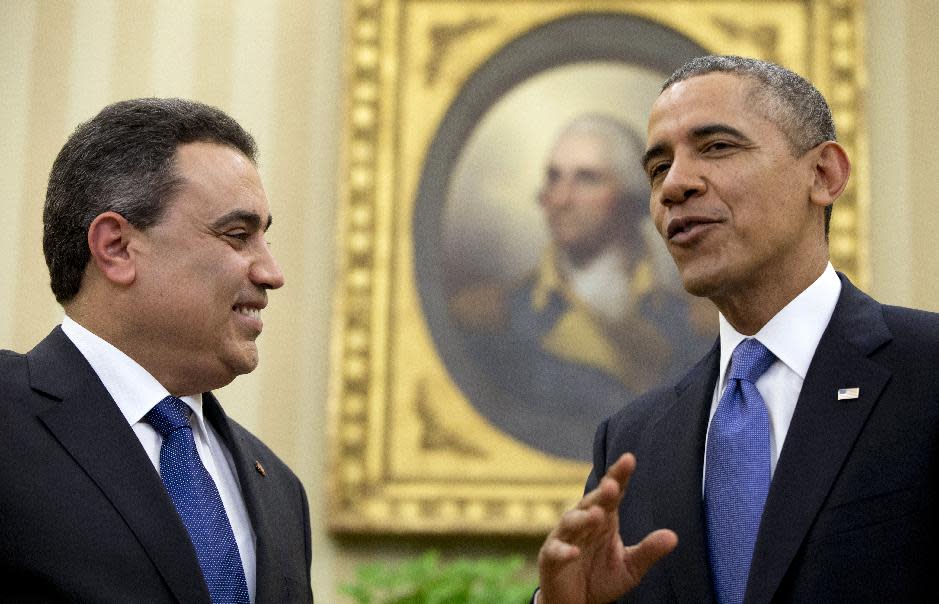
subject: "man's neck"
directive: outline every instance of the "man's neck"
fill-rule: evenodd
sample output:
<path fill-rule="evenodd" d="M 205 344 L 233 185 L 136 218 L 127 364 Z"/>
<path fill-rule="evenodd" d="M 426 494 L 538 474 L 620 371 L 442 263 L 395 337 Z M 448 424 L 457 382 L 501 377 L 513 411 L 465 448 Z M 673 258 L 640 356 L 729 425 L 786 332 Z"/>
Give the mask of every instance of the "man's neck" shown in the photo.
<path fill-rule="evenodd" d="M 134 317 L 126 311 L 126 307 L 116 304 L 109 307 L 102 305 L 96 306 L 80 297 L 63 306 L 67 316 L 87 330 L 123 353 L 144 369 L 174 396 L 194 395 L 221 387 L 230 382 L 198 380 L 192 378 L 204 376 L 204 372 L 197 371 L 194 367 L 180 365 L 178 355 L 173 351 L 167 351 L 153 345 L 152 339 L 148 333 L 134 327 Z M 91 308 L 108 308 L 108 313 L 87 311 Z"/>
<path fill-rule="evenodd" d="M 821 276 L 828 264 L 827 254 L 814 262 L 805 264 L 797 270 L 788 275 L 775 273 L 771 274 L 770 278 L 762 278 L 751 286 L 736 288 L 734 292 L 710 296 L 711 300 L 729 323 L 742 335 L 753 336 L 781 310 Z"/>

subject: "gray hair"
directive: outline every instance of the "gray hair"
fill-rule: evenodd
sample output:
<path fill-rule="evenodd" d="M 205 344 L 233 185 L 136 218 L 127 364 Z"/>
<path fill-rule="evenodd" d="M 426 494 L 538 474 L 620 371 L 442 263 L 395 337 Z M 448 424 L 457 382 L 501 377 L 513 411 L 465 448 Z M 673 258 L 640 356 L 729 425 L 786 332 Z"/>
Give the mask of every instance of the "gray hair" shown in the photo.
<path fill-rule="evenodd" d="M 786 137 L 795 156 L 800 156 L 824 141 L 836 141 L 836 131 L 830 108 L 822 94 L 805 78 L 777 64 L 748 57 L 711 55 L 694 58 L 686 63 L 672 74 L 662 86 L 662 92 L 678 82 L 694 77 L 716 72 L 729 73 L 749 78 L 756 83 L 751 92 L 752 106 L 760 107 L 768 119 L 777 125 Z M 826 239 L 829 229 L 832 204 L 825 207 L 825 229 Z"/>
<path fill-rule="evenodd" d="M 255 139 L 233 119 L 218 109 L 190 100 L 149 98 L 122 101 L 107 106 L 92 119 L 78 126 L 66 142 L 53 163 L 48 185 L 43 216 L 43 249 L 50 276 L 51 289 L 60 303 L 68 302 L 79 292 L 84 271 L 91 257 L 87 242 L 88 228 L 95 217 L 109 210 L 120 214 L 137 228 L 145 229 L 159 222 L 182 181 L 176 170 L 175 159 L 178 145 L 192 142 L 213 142 L 237 149 L 255 163 L 256 148 Z"/>
<path fill-rule="evenodd" d="M 644 140 L 635 131 L 622 121 L 606 114 L 588 113 L 575 118 L 566 125 L 559 134 L 557 140 L 569 135 L 584 135 L 595 136 L 606 142 L 608 149 L 614 176 L 622 191 L 621 195 L 624 203 L 629 205 L 629 212 L 635 211 L 635 204 L 642 211 L 648 203 L 649 195 L 649 185 L 641 167 L 641 160 L 644 150 Z"/>

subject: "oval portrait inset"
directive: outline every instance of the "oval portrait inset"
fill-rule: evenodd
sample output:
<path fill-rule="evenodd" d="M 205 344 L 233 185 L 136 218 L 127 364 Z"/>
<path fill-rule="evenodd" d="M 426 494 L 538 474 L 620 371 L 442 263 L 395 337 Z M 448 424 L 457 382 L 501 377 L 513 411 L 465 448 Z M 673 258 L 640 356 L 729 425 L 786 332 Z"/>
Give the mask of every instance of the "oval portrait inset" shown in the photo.
<path fill-rule="evenodd" d="M 507 44 L 471 78 L 452 105 L 427 154 L 414 215 L 416 272 L 421 299 L 435 342 L 452 377 L 473 406 L 497 428 L 538 450 L 565 458 L 588 461 L 597 424 L 647 390 L 672 382 L 705 353 L 716 337 L 716 313 L 708 301 L 686 295 L 665 246 L 649 220 L 647 179 L 641 168 L 647 116 L 664 79 L 685 60 L 707 52 L 675 31 L 633 16 L 592 14 L 558 20 Z"/>

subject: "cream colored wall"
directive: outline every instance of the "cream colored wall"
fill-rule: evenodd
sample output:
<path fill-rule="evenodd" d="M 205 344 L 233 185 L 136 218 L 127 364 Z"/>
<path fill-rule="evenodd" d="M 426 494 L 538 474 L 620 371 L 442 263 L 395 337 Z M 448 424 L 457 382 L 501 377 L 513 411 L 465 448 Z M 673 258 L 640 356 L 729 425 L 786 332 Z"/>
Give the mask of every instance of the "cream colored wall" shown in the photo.
<path fill-rule="evenodd" d="M 218 393 L 228 412 L 267 441 L 301 477 L 310 496 L 314 535 L 314 584 L 320 602 L 334 602 L 334 547 L 324 528 L 325 421 L 328 335 L 333 276 L 338 134 L 340 119 L 340 60 L 341 0 L 282 1 L 226 0 L 83 0 L 79 2 L 5 0 L 0 3 L 0 138 L 0 204 L 3 235 L 0 239 L 0 347 L 26 351 L 60 320 L 62 312 L 51 295 L 41 249 L 41 213 L 46 179 L 54 157 L 72 129 L 111 101 L 140 96 L 183 96 L 206 102 L 226 110 L 256 136 L 260 151 L 260 170 L 275 218 L 269 239 L 287 277 L 287 287 L 271 295 L 271 305 L 265 312 L 266 330 L 260 341 L 261 368 Z"/>
<path fill-rule="evenodd" d="M 330 306 L 334 277 L 339 125 L 341 121 L 341 0 L 278 1 L 228 0 L 85 0 L 78 2 L 7 0 L 0 2 L 0 214 L 4 228 L 0 243 L 0 347 L 26 351 L 62 316 L 49 291 L 41 253 L 41 208 L 47 174 L 52 160 L 71 129 L 110 101 L 137 96 L 186 96 L 224 108 L 256 135 L 261 151 L 261 171 L 276 219 L 269 238 L 287 276 L 288 286 L 272 295 L 261 342 L 262 366 L 219 393 L 230 413 L 269 443 L 298 473 L 310 494 L 314 536 L 314 591 L 320 603 L 340 602 L 334 587 L 360 560 L 403 557 L 432 544 L 449 552 L 533 554 L 537 542 L 394 539 L 332 539 L 325 530 L 326 408 Z M 933 34 L 939 30 L 939 4 L 930 0 L 868 0 L 869 92 L 866 102 L 871 132 L 873 293 L 885 301 L 939 310 L 939 247 L 934 243 L 939 221 L 933 198 L 939 188 L 939 123 L 934 116 L 939 103 L 939 74 L 930 70 L 937 50 Z"/>
<path fill-rule="evenodd" d="M 936 242 L 939 231 L 939 214 L 936 210 L 936 196 L 939 189 L 939 121 L 935 118 L 939 104 L 939 74 L 934 64 L 939 48 L 934 34 L 939 30 L 939 4 L 933 0 L 868 0 L 866 57 L 868 65 L 869 93 L 866 100 L 870 128 L 872 281 L 870 291 L 881 301 L 939 311 L 939 247 Z"/>

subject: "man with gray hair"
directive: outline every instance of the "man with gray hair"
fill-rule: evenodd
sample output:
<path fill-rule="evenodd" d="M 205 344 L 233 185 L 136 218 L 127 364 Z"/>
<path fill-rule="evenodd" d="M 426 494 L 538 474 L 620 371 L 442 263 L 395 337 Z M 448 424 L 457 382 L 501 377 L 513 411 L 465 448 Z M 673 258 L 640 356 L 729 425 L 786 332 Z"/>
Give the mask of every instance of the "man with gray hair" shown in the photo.
<path fill-rule="evenodd" d="M 301 482 L 262 442 L 228 417 L 211 391 L 256 368 L 261 317 L 268 291 L 282 286 L 285 279 L 264 238 L 272 218 L 255 163 L 255 141 L 239 124 L 218 109 L 182 99 L 138 99 L 111 104 L 72 133 L 53 164 L 45 203 L 43 245 L 53 292 L 66 311 L 62 323 L 26 355 L 0 350 L 0 480 L 5 486 L 0 492 L 0 601 L 245 603 L 252 602 L 312 602 L 310 583 L 311 542 L 307 500 Z"/>
<path fill-rule="evenodd" d="M 668 78 L 651 112 L 643 164 L 651 185 L 651 214 L 689 292 L 712 300 L 720 312 L 720 335 L 712 350 L 677 385 L 650 392 L 601 424 L 594 443 L 594 463 L 582 502 L 563 516 L 542 547 L 539 558 L 541 604 L 611 602 L 905 602 L 934 601 L 939 593 L 933 574 L 939 563 L 935 550 L 939 519 L 939 315 L 879 304 L 856 288 L 829 263 L 827 235 L 832 204 L 847 184 L 851 163 L 837 141 L 828 103 L 807 80 L 775 64 L 741 57 L 701 57 L 691 61 Z"/>
<path fill-rule="evenodd" d="M 688 302 L 662 244 L 658 242 L 645 211 L 649 188 L 639 164 L 643 149 L 641 138 L 626 124 L 608 115 L 591 113 L 578 116 L 563 127 L 547 155 L 538 198 L 551 241 L 535 271 L 508 287 L 480 288 L 454 301 L 450 311 L 467 329 L 467 340 L 489 376 L 517 401 L 512 409 L 499 409 L 506 420 L 498 425 L 540 449 L 565 457 L 589 460 L 589 438 L 598 422 L 647 389 L 680 374 L 709 346 L 714 332 L 692 320 Z"/>

